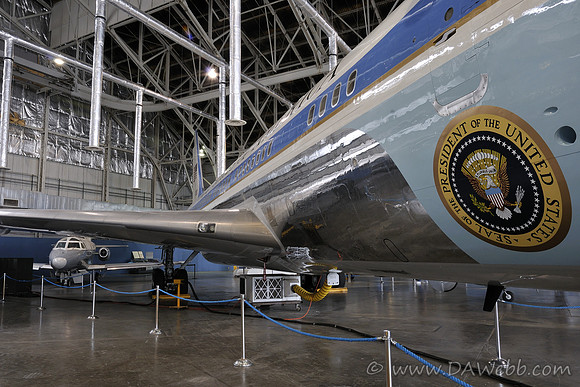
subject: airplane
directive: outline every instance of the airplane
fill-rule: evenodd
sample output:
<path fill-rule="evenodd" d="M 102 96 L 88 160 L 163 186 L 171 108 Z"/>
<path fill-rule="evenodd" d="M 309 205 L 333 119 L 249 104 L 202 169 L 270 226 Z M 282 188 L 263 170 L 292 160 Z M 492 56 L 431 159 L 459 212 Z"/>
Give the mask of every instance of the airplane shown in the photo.
<path fill-rule="evenodd" d="M 33 264 L 33 270 L 49 269 L 54 271 L 59 277 L 61 282 L 73 286 L 81 281 L 73 274 L 82 273 L 86 274 L 91 271 L 110 270 L 135 269 L 145 268 L 146 269 L 157 268 L 161 266 L 161 262 L 139 262 L 117 263 L 109 263 L 93 264 L 92 259 L 95 255 L 103 262 L 107 261 L 110 257 L 110 248 L 117 247 L 126 247 L 126 245 L 96 245 L 91 238 L 83 236 L 68 236 L 58 240 L 50 252 L 48 264 L 36 263 Z"/>
<path fill-rule="evenodd" d="M 580 79 L 579 25 L 580 9 L 578 0 L 406 0 L 272 127 L 196 199 L 188 211 L 123 212 L 1 209 L 0 222 L 4 225 L 74 231 L 78 233 L 164 245 L 170 255 L 173 247 L 193 248 L 215 263 L 289 271 L 309 275 L 324 275 L 335 268 L 342 272 L 480 284 L 488 287 L 484 309 L 489 310 L 507 286 L 580 291 L 580 269 L 577 253 L 580 249 L 578 206 L 580 174 L 576 129 L 580 127 L 577 105 Z"/>

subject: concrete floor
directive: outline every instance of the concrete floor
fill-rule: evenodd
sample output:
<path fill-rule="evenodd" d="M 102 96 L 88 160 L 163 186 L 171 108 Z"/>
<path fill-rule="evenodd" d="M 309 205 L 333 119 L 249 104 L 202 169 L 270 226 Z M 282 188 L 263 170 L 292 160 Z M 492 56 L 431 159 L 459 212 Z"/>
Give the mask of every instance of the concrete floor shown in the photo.
<path fill-rule="evenodd" d="M 159 326 L 164 334 L 157 336 L 148 334 L 155 326 L 155 307 L 138 305 L 152 302 L 148 296 L 122 296 L 97 289 L 97 300 L 96 309 L 97 320 L 86 319 L 92 311 L 90 290 L 64 289 L 46 286 L 45 311 L 37 310 L 41 299 L 8 297 L 0 309 L 0 386 L 93 386 L 122 385 L 135 386 L 218 385 L 233 386 L 334 386 L 385 385 L 385 344 L 381 342 L 357 343 L 328 341 L 303 336 L 284 329 L 262 318 L 246 318 L 247 357 L 253 361 L 254 367 L 237 368 L 232 365 L 242 354 L 240 316 L 211 313 L 197 306 L 184 310 L 161 308 Z M 436 293 L 425 281 L 418 286 L 408 279 L 386 280 L 382 287 L 378 278 L 357 277 L 348 287 L 348 294 L 332 294 L 319 303 L 314 303 L 302 321 L 332 323 L 378 336 L 389 328 L 394 339 L 405 346 L 450 360 L 455 363 L 426 359 L 473 386 L 507 386 L 515 384 L 478 375 L 477 364 L 483 367 L 497 355 L 493 313 L 482 312 L 484 288 L 471 285 L 460 285 L 450 293 Z M 577 386 L 580 369 L 580 311 L 535 309 L 503 304 L 499 307 L 502 356 L 510 361 L 507 379 L 535 386 Z M 400 372 L 393 380 L 394 386 L 449 386 L 457 385 L 441 376 L 428 374 L 418 361 L 394 347 L 392 353 L 393 366 Z M 193 282 L 200 299 L 218 300 L 237 297 L 238 283 L 231 273 L 200 273 Z M 517 302 L 559 306 L 580 304 L 580 294 L 559 292 L 513 289 Z M 102 285 L 115 290 L 134 291 L 150 289 L 150 280 L 144 275 L 118 277 L 108 275 L 101 281 Z M 324 326 L 288 324 L 297 329 L 321 335 L 341 337 L 361 337 L 346 331 Z M 308 308 L 307 302 L 298 313 L 293 305 L 273 306 L 262 311 L 271 317 L 294 318 L 302 316 Z M 222 312 L 239 312 L 239 304 L 211 307 Z M 469 368 L 459 372 L 457 363 L 469 364 Z M 557 372 L 557 366 L 564 374 L 546 376 L 541 374 Z M 57 299 L 47 297 L 76 298 L 83 301 Z"/>

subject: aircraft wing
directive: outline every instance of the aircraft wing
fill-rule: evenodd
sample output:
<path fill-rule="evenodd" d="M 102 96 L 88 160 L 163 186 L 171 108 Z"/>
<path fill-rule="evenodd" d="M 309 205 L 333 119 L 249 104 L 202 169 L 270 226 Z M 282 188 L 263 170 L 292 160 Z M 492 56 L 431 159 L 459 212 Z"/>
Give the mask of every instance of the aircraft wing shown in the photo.
<path fill-rule="evenodd" d="M 86 270 L 119 270 L 128 269 L 157 268 L 162 266 L 164 264 L 161 262 L 129 262 L 127 263 L 119 263 L 97 264 L 93 264 L 87 265 Z"/>
<path fill-rule="evenodd" d="M 149 212 L 50 210 L 22 209 L 0 209 L 0 224 L 7 227 L 18 227 L 26 229 L 62 231 L 83 235 L 126 240 L 151 244 L 166 245 L 247 258 L 261 258 L 281 249 L 278 240 L 264 223 L 250 209 L 195 211 L 153 211 Z"/>
<path fill-rule="evenodd" d="M 46 269 L 51 270 L 53 269 L 51 265 L 47 264 L 39 263 L 33 263 L 33 270 L 37 270 Z"/>

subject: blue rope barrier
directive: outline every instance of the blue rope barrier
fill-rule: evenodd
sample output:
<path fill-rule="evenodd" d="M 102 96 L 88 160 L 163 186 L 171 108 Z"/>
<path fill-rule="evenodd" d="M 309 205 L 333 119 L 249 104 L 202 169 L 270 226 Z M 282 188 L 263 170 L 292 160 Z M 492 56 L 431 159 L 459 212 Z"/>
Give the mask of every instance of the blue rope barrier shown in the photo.
<path fill-rule="evenodd" d="M 91 285 L 90 283 L 85 285 L 79 286 L 65 286 L 58 284 L 55 283 L 45 278 L 44 280 L 49 283 L 53 285 L 61 288 L 72 289 L 78 289 L 87 287 Z"/>
<path fill-rule="evenodd" d="M 369 342 L 380 341 L 384 339 L 382 337 L 368 338 L 345 338 L 324 336 L 303 332 L 285 325 L 269 317 L 261 312 L 251 304 L 247 301 L 244 302 L 256 312 L 268 320 L 284 328 L 296 333 L 307 336 L 315 338 L 335 341 L 358 342 Z"/>
<path fill-rule="evenodd" d="M 436 373 L 441 375 L 458 384 L 465 387 L 474 387 L 469 384 L 443 371 L 440 367 L 436 367 L 432 364 L 417 355 L 409 350 L 405 347 L 397 342 L 391 339 L 392 344 L 405 353 L 410 356 L 414 358 L 423 364 L 433 369 Z"/>
<path fill-rule="evenodd" d="M 115 293 L 128 295 L 132 295 L 149 293 L 156 290 L 157 289 L 152 289 L 136 292 L 128 292 L 118 291 L 111 289 L 105 287 L 97 283 L 96 285 L 101 288 L 108 291 Z"/>
<path fill-rule="evenodd" d="M 39 278 L 31 280 L 20 280 L 13 278 L 7 274 L 6 273 L 6 278 L 7 278 L 14 281 L 23 283 L 27 282 L 31 282 L 36 281 L 41 279 Z"/>
<path fill-rule="evenodd" d="M 160 292 L 172 297 L 178 299 L 189 302 L 202 303 L 212 304 L 221 303 L 226 303 L 240 300 L 239 298 L 235 298 L 226 300 L 210 301 L 194 300 L 183 298 L 167 292 L 161 289 L 160 288 Z"/>
<path fill-rule="evenodd" d="M 563 309 L 580 309 L 580 306 L 567 306 L 555 307 L 536 305 L 524 304 L 499 300 L 502 302 L 506 304 L 516 305 L 519 306 L 535 308 L 544 309 L 554 309 L 558 310 Z"/>

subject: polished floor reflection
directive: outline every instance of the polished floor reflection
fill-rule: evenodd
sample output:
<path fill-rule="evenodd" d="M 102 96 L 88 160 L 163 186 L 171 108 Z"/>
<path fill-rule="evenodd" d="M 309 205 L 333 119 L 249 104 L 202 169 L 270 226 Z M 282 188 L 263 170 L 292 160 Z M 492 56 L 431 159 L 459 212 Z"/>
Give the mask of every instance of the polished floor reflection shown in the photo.
<path fill-rule="evenodd" d="M 178 311 L 162 304 L 159 315 L 160 336 L 148 333 L 155 327 L 155 307 L 148 295 L 120 295 L 97 288 L 95 312 L 96 320 L 86 319 L 92 312 L 92 296 L 89 289 L 62 289 L 46 285 L 43 311 L 39 311 L 40 297 L 18 298 L 9 296 L 0 308 L 0 386 L 31 386 L 35 385 L 68 386 L 128 385 L 132 386 L 215 385 L 342 386 L 385 385 L 385 344 L 381 342 L 354 343 L 329 341 L 303 336 L 284 329 L 262 318 L 246 318 L 246 357 L 255 364 L 247 369 L 234 367 L 234 362 L 242 357 L 240 303 L 209 307 L 217 314 L 196 305 Z M 358 333 L 329 326 L 334 324 L 372 335 L 382 336 L 384 330 L 390 330 L 394 340 L 414 350 L 441 358 L 424 358 L 444 370 L 474 386 L 510 386 L 510 380 L 534 386 L 575 386 L 580 369 L 580 311 L 536 309 L 504 304 L 499 306 L 502 357 L 510 361 L 504 381 L 478 375 L 487 362 L 497 356 L 494 313 L 482 312 L 485 288 L 461 284 L 449 293 L 438 293 L 426 282 L 416 283 L 409 279 L 374 278 L 356 277 L 348 286 L 347 294 L 331 294 L 323 301 L 312 304 L 308 313 L 301 321 L 318 325 L 286 323 L 294 328 L 319 335 L 358 338 Z M 393 347 L 392 360 L 397 375 L 393 375 L 394 386 L 451 386 L 456 384 L 425 369 L 419 362 Z M 237 297 L 238 281 L 229 273 L 201 273 L 191 280 L 199 299 L 218 300 Z M 580 305 L 580 293 L 512 289 L 517 302 L 553 306 Z M 121 291 L 139 291 L 151 288 L 149 276 L 139 275 L 107 276 L 101 281 L 102 286 Z M 304 315 L 310 306 L 305 302 L 297 312 L 294 305 L 279 305 L 261 309 L 269 316 L 293 320 Z M 467 367 L 460 370 L 459 363 Z"/>

